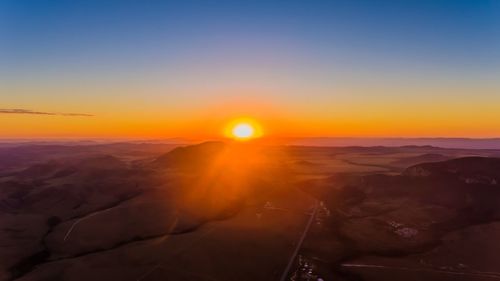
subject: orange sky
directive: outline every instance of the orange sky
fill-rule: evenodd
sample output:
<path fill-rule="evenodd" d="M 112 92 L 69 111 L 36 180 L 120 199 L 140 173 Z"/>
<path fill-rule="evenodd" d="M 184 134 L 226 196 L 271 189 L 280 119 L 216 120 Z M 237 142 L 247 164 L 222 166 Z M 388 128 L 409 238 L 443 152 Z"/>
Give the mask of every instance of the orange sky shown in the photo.
<path fill-rule="evenodd" d="M 72 116 L 25 114 L 0 114 L 0 136 L 4 138 L 63 138 L 67 137 L 80 138 L 161 138 L 176 137 L 202 139 L 223 137 L 224 128 L 235 119 L 242 117 L 252 118 L 262 126 L 264 137 L 316 137 L 320 136 L 387 137 L 500 137 L 500 120 L 496 106 L 500 101 L 485 104 L 481 101 L 462 99 L 447 101 L 436 98 L 430 103 L 425 103 L 417 98 L 410 101 L 395 98 L 390 102 L 367 99 L 363 102 L 355 100 L 328 98 L 322 102 L 300 103 L 295 100 L 267 100 L 261 96 L 253 99 L 234 99 L 221 97 L 207 104 L 180 102 L 173 104 L 150 101 L 121 99 L 116 102 L 109 100 L 88 104 L 84 101 L 62 101 L 60 105 L 53 103 L 41 105 L 35 101 L 29 108 L 50 112 L 77 113 L 88 113 L 94 116 Z"/>

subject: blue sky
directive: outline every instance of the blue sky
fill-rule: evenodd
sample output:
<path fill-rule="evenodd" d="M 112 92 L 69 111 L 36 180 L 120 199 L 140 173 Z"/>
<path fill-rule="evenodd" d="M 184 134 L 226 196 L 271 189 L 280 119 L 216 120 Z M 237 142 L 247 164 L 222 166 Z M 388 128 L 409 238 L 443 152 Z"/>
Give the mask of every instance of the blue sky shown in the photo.
<path fill-rule="evenodd" d="M 0 6 L 2 27 L 0 35 L 3 42 L 1 56 L 3 68 L 14 69 L 18 67 L 24 70 L 52 64 L 62 70 L 67 64 L 77 67 L 98 68 L 102 64 L 116 64 L 119 69 L 128 66 L 122 60 L 127 59 L 132 64 L 153 64 L 159 60 L 167 62 L 195 54 L 202 56 L 207 49 L 218 49 L 205 56 L 223 56 L 228 50 L 242 56 L 252 48 L 254 44 L 263 48 L 274 40 L 272 47 L 284 49 L 319 61 L 337 58 L 358 64 L 379 64 L 398 65 L 426 63 L 440 68 L 469 67 L 471 72 L 497 70 L 500 62 L 500 2 L 494 1 L 271 1 L 129 1 L 2 1 Z"/>

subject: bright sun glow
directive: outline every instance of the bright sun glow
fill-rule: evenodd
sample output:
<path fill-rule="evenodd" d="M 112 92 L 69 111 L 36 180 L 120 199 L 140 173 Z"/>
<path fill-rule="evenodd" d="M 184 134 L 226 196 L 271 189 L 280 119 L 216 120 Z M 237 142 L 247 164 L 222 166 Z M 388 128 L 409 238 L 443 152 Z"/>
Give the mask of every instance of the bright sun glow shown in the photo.
<path fill-rule="evenodd" d="M 251 119 L 246 118 L 234 119 L 226 128 L 225 131 L 225 135 L 228 137 L 233 138 L 237 140 L 247 140 L 260 137 L 262 136 L 262 131 L 258 123 Z"/>
<path fill-rule="evenodd" d="M 250 137 L 254 136 L 255 131 L 253 127 L 250 124 L 246 123 L 241 123 L 239 124 L 238 124 L 232 129 L 232 133 L 234 137 L 242 139 L 252 138 Z"/>

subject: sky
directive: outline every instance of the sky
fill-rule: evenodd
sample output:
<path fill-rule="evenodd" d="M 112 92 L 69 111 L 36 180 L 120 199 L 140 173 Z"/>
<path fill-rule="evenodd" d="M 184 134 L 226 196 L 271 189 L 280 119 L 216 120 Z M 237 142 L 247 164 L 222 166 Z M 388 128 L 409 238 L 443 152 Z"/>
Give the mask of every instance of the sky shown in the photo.
<path fill-rule="evenodd" d="M 231 120 L 244 117 L 256 119 L 267 136 L 312 137 L 500 137 L 500 1 L 469 0 L 347 1 L 271 1 L 154 1 L 102 0 L 98 1 L 0 0 L 0 138 L 90 137 L 119 138 L 217 137 Z"/>

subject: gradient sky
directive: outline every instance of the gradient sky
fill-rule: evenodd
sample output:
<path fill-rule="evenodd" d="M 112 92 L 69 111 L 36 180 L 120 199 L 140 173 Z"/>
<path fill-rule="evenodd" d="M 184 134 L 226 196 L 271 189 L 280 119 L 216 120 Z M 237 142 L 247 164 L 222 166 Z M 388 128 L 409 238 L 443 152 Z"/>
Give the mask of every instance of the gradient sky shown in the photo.
<path fill-rule="evenodd" d="M 104 0 L 32 1 L 0 0 L 0 137 L 211 137 L 219 135 L 224 125 L 235 117 L 248 116 L 258 120 L 268 135 L 285 136 L 427 136 L 500 137 L 500 1 L 421 0 L 417 1 L 291 1 L 118 1 Z"/>

